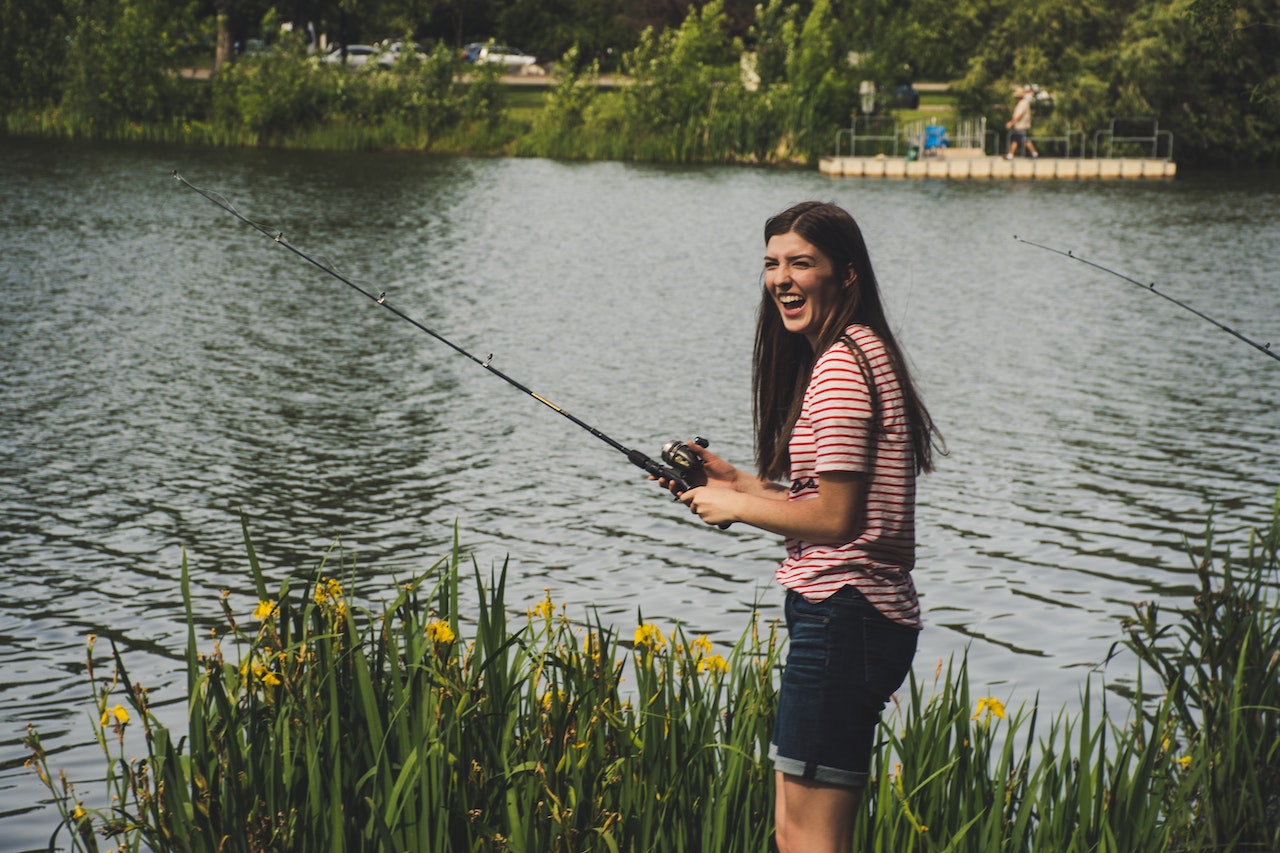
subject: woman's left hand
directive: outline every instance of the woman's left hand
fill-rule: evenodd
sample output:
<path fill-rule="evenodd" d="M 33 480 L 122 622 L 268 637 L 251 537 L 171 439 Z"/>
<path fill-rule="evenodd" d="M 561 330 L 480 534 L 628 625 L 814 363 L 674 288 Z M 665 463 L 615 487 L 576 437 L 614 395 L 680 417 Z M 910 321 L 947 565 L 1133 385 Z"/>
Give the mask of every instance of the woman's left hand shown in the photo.
<path fill-rule="evenodd" d="M 727 525 L 740 520 L 738 509 L 743 496 L 733 489 L 710 486 L 704 486 L 691 489 L 679 496 L 679 500 L 686 505 L 704 522 L 709 525 Z"/>

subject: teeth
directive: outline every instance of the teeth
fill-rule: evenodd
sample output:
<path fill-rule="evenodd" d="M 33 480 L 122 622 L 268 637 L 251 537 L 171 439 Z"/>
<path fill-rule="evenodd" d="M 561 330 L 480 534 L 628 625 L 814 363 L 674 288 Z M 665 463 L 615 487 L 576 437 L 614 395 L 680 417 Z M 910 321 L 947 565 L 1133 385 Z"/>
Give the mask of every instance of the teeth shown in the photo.
<path fill-rule="evenodd" d="M 803 297 L 797 294 L 787 294 L 779 296 L 779 301 L 785 305 L 792 305 L 797 304 L 803 301 Z"/>

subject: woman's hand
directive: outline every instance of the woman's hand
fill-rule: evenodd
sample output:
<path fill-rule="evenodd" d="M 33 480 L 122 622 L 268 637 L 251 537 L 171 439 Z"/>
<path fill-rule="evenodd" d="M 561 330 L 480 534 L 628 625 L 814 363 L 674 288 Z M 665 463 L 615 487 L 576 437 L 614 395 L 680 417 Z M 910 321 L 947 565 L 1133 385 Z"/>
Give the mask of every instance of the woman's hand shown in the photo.
<path fill-rule="evenodd" d="M 688 449 L 699 457 L 703 463 L 696 476 L 689 479 L 691 487 L 709 486 L 720 488 L 737 489 L 741 476 L 741 472 L 725 460 L 693 441 L 687 443 Z M 676 483 L 665 478 L 657 478 L 660 485 L 670 491 L 678 498 L 682 495 Z"/>
<path fill-rule="evenodd" d="M 738 490 L 742 472 L 721 457 L 695 442 L 690 442 L 687 446 L 703 461 L 701 471 L 704 481 L 698 484 L 716 488 L 724 488 Z"/>
<path fill-rule="evenodd" d="M 691 489 L 679 496 L 680 500 L 707 525 L 726 526 L 741 519 L 739 512 L 743 504 L 744 495 L 731 488 L 708 485 Z"/>

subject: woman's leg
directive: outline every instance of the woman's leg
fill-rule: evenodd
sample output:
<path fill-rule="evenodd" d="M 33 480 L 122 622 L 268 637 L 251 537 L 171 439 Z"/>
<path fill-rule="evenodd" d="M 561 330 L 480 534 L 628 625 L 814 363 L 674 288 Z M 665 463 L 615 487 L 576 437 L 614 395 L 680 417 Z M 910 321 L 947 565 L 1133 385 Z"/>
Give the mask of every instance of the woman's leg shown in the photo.
<path fill-rule="evenodd" d="M 850 853 L 854 826 L 871 766 L 876 731 L 883 707 L 910 669 L 919 631 L 889 621 L 852 587 L 846 587 L 824 601 L 812 604 L 789 590 L 785 606 L 789 648 L 778 696 L 778 706 L 770 752 L 776 771 L 775 823 L 779 853 Z"/>
<path fill-rule="evenodd" d="M 861 803 L 864 789 L 830 785 L 776 771 L 776 794 L 775 809 L 776 839 L 779 853 L 850 853 L 856 812 Z"/>

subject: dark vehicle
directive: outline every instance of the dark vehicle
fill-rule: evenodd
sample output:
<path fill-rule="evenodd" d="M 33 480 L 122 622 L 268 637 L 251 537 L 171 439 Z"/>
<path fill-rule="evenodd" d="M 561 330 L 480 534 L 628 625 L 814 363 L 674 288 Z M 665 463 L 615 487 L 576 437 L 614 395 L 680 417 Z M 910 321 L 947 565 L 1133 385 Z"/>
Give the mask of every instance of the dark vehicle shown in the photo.
<path fill-rule="evenodd" d="M 919 93 L 911 83 L 903 83 L 894 87 L 889 99 L 889 105 L 896 109 L 919 109 Z"/>

